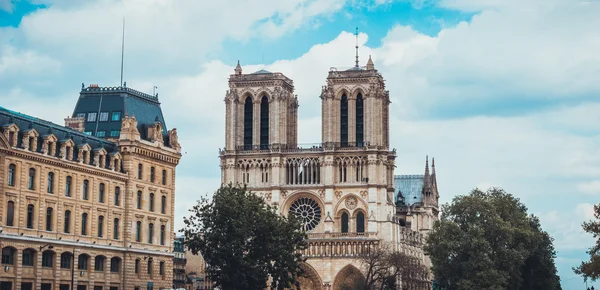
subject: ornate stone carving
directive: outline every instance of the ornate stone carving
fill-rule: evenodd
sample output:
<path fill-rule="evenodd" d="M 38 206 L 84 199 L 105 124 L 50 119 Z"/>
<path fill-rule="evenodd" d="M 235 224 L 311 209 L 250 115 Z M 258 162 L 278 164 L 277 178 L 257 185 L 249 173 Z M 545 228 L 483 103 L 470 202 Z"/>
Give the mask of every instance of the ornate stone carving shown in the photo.
<path fill-rule="evenodd" d="M 287 197 L 287 190 L 282 190 L 281 192 L 281 196 L 284 198 Z"/>
<path fill-rule="evenodd" d="M 352 210 L 356 208 L 358 203 L 358 201 L 356 197 L 355 196 L 351 196 L 345 199 L 345 205 L 348 209 Z"/>
<path fill-rule="evenodd" d="M 339 198 L 342 196 L 342 191 L 336 191 L 335 194 L 336 197 Z"/>
<path fill-rule="evenodd" d="M 62 143 L 64 144 L 61 144 L 60 149 L 59 156 L 61 159 L 65 159 L 67 157 L 66 150 L 66 144 Z"/>
<path fill-rule="evenodd" d="M 174 129 L 168 131 L 169 141 L 169 146 L 174 149 L 180 149 L 180 145 L 178 141 L 177 129 L 176 128 L 172 128 Z"/>
<path fill-rule="evenodd" d="M 368 191 L 360 191 L 360 195 L 364 198 L 366 198 L 368 195 Z"/>
<path fill-rule="evenodd" d="M 318 190 L 319 195 L 321 198 L 325 198 L 325 190 L 323 189 L 319 189 L 321 190 Z"/>

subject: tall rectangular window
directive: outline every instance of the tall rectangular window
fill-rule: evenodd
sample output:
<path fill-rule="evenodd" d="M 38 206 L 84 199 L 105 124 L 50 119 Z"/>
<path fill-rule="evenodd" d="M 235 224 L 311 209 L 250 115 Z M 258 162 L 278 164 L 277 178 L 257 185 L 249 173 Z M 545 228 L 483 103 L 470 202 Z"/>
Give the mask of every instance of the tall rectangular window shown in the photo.
<path fill-rule="evenodd" d="M 71 212 L 70 210 L 66 210 L 64 214 L 64 233 L 70 233 L 70 224 Z"/>
<path fill-rule="evenodd" d="M 13 201 L 8 201 L 7 208 L 7 214 L 6 225 L 9 226 L 13 226 L 14 224 L 14 206 L 15 206 Z"/>
<path fill-rule="evenodd" d="M 117 218 L 115 218 L 113 224 L 113 238 L 114 240 L 118 240 L 119 238 L 119 219 Z"/>
<path fill-rule="evenodd" d="M 36 170 L 34 168 L 30 168 L 29 170 L 28 187 L 29 190 L 34 190 L 35 186 L 35 182 Z"/>
<path fill-rule="evenodd" d="M 106 135 L 106 131 L 98 131 L 96 134 L 97 137 L 105 137 Z"/>
<path fill-rule="evenodd" d="M 49 172 L 48 174 L 47 187 L 47 192 L 49 193 L 53 193 L 54 183 L 54 174 L 53 172 Z"/>
<path fill-rule="evenodd" d="M 79 113 L 75 116 L 78 118 L 84 118 L 85 120 L 86 114 L 87 113 Z"/>
<path fill-rule="evenodd" d="M 150 181 L 153 182 L 155 181 L 155 167 L 152 166 L 150 172 Z"/>
<path fill-rule="evenodd" d="M 81 228 L 81 235 L 87 235 L 87 221 L 88 215 L 87 213 L 83 213 L 82 215 Z"/>
<path fill-rule="evenodd" d="M 94 122 L 96 121 L 97 113 L 95 112 L 90 112 L 92 113 L 88 113 L 87 122 Z"/>
<path fill-rule="evenodd" d="M 52 222 L 53 212 L 53 208 L 49 207 L 47 208 L 46 217 L 46 231 L 52 231 Z"/>
<path fill-rule="evenodd" d="M 107 112 L 101 112 L 99 116 L 99 121 L 102 122 L 108 121 L 108 117 L 109 113 Z"/>
<path fill-rule="evenodd" d="M 83 191 L 82 196 L 83 200 L 88 200 L 89 196 L 89 182 L 88 180 L 84 180 L 83 185 Z"/>
<path fill-rule="evenodd" d="M 102 238 L 103 236 L 104 220 L 104 216 L 99 216 L 98 219 L 98 226 L 97 224 L 98 232 L 98 237 Z"/>
<path fill-rule="evenodd" d="M 119 137 L 120 135 L 120 131 L 118 130 L 112 130 L 110 133 L 110 137 Z"/>
<path fill-rule="evenodd" d="M 68 197 L 72 196 L 71 195 L 71 186 L 72 178 L 71 176 L 67 176 L 66 178 L 65 187 L 65 195 Z"/>
<path fill-rule="evenodd" d="M 99 186 L 99 201 L 100 203 L 104 203 L 105 184 L 104 183 L 100 183 Z"/>
<path fill-rule="evenodd" d="M 141 221 L 137 221 L 136 226 L 136 241 L 139 242 L 141 241 Z"/>
<path fill-rule="evenodd" d="M 112 112 L 111 121 L 119 121 L 122 119 L 120 118 L 121 112 L 119 111 L 115 112 Z"/>
<path fill-rule="evenodd" d="M 34 211 L 34 206 L 33 204 L 29 204 L 27 210 L 27 228 L 32 229 L 33 229 L 33 221 L 35 212 Z"/>
<path fill-rule="evenodd" d="M 8 174 L 8 185 L 11 186 L 15 186 L 16 170 L 16 166 L 15 164 L 11 164 L 9 165 Z"/>
<path fill-rule="evenodd" d="M 167 172 L 166 170 L 162 170 L 162 185 L 166 185 L 167 181 Z"/>

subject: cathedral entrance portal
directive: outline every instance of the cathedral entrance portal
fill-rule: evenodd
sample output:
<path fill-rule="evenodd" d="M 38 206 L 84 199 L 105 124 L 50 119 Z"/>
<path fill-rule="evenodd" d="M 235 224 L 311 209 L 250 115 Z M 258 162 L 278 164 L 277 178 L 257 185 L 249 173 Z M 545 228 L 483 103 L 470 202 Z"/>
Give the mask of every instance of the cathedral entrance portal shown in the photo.
<path fill-rule="evenodd" d="M 300 265 L 304 271 L 304 275 L 298 278 L 298 282 L 300 283 L 300 290 L 321 290 L 323 284 L 321 280 L 319 275 L 313 267 L 308 264 L 304 263 Z"/>
<path fill-rule="evenodd" d="M 342 269 L 336 276 L 333 286 L 333 290 L 362 290 L 364 286 L 365 279 L 363 274 L 357 268 L 352 265 L 348 265 Z"/>

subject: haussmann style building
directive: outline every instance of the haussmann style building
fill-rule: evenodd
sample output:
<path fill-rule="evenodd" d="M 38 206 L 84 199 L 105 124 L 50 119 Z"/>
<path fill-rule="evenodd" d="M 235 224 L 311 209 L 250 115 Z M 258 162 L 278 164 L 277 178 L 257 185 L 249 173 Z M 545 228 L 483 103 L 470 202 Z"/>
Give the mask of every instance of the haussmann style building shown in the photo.
<path fill-rule="evenodd" d="M 359 67 L 357 56 L 356 66 L 346 70 L 330 69 L 320 96 L 322 119 L 322 138 L 320 143 L 305 145 L 298 143 L 298 100 L 294 93 L 294 82 L 283 74 L 262 70 L 245 75 L 239 63 L 229 79 L 229 88 L 224 99 L 226 106 L 226 123 L 225 148 L 220 151 L 222 183 L 245 184 L 269 203 L 277 207 L 282 215 L 294 214 L 302 217 L 309 238 L 308 248 L 303 254 L 308 260 L 303 266 L 309 277 L 300 280 L 303 289 L 352 289 L 364 279 L 357 256 L 370 246 L 385 242 L 430 266 L 430 262 L 423 252 L 424 237 L 438 217 L 438 194 L 434 165 L 430 174 L 428 163 L 424 175 L 394 176 L 396 153 L 390 147 L 389 105 L 390 99 L 383 77 L 375 68 L 370 57 L 366 67 Z M 430 289 L 431 281 L 427 278 L 418 283 L 409 286 L 413 289 Z"/>
<path fill-rule="evenodd" d="M 125 87 L 82 86 L 81 93 L 71 117 L 66 118 L 63 126 L 0 107 L 0 247 L 2 251 L 0 278 L 0 290 L 71 290 L 130 290 L 171 288 L 173 281 L 173 236 L 176 167 L 181 157 L 176 129 L 168 130 L 162 114 L 157 95 L 150 95 Z"/>

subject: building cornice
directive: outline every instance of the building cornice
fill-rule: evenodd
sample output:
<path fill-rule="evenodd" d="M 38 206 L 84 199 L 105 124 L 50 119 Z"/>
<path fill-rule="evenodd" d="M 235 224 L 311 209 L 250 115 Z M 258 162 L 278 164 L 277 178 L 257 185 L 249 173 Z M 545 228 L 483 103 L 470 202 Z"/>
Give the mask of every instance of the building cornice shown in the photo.
<path fill-rule="evenodd" d="M 125 182 L 129 179 L 126 174 L 102 168 L 73 161 L 61 159 L 60 158 L 31 152 L 12 149 L 8 149 L 0 148 L 0 152 L 4 152 L 8 155 L 33 161 L 47 164 L 84 173 L 114 179 Z"/>

